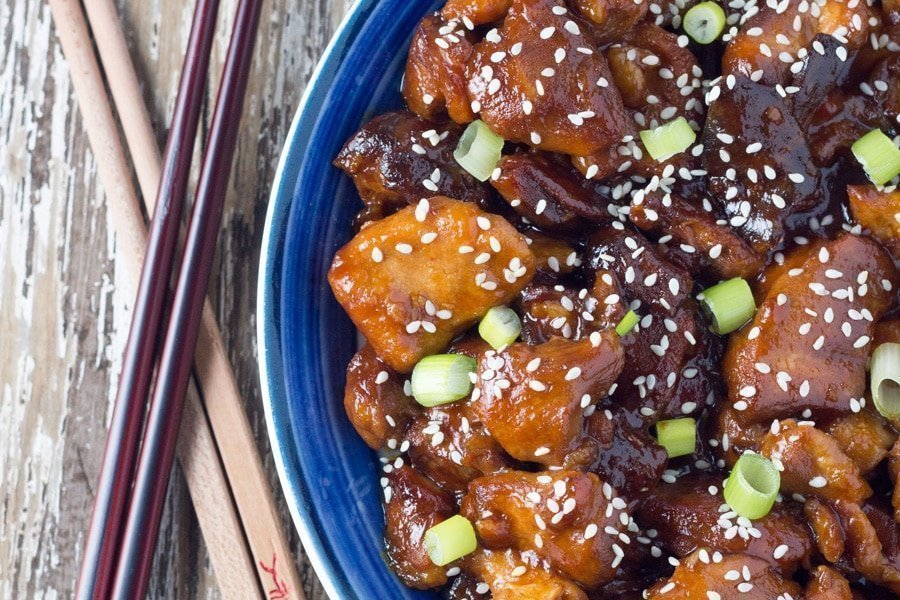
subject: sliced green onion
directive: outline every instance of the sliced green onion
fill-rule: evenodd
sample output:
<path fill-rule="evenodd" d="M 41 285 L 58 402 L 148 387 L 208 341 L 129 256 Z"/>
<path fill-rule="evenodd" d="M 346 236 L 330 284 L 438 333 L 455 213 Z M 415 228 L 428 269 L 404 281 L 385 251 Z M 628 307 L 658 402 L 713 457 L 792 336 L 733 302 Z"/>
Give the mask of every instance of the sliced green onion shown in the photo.
<path fill-rule="evenodd" d="M 417 363 L 412 372 L 411 381 L 412 392 L 415 399 L 422 406 L 431 407 L 456 401 L 468 395 L 472 389 L 472 382 L 469 376 L 477 370 L 475 360 L 467 356 L 459 354 L 442 354 L 425 357 Z"/>
<path fill-rule="evenodd" d="M 474 529 L 470 521 L 461 515 L 455 515 L 425 531 L 424 541 L 429 558 L 436 566 L 444 566 L 474 551 L 478 545 Z"/>
<path fill-rule="evenodd" d="M 900 343 L 883 343 L 876 348 L 872 355 L 871 363 L 870 384 L 872 398 L 876 408 L 881 415 L 888 419 L 895 419 L 900 417 Z"/>
<path fill-rule="evenodd" d="M 514 310 L 504 306 L 491 308 L 482 319 L 478 328 L 479 335 L 496 350 L 509 345 L 517 339 L 521 332 L 521 322 Z"/>
<path fill-rule="evenodd" d="M 615 330 L 620 337 L 623 337 L 633 330 L 633 329 L 639 322 L 640 318 L 633 310 L 629 310 L 620 321 Z"/>
<path fill-rule="evenodd" d="M 669 457 L 673 458 L 693 454 L 696 448 L 696 421 L 692 418 L 680 418 L 661 421 L 656 424 L 657 438 L 658 443 L 664 447 Z"/>
<path fill-rule="evenodd" d="M 781 481 L 779 472 L 770 460 L 758 454 L 744 454 L 738 460 L 732 470 L 724 489 L 724 498 L 735 512 L 748 519 L 757 519 L 763 517 L 769 513 L 779 492 Z"/>
<path fill-rule="evenodd" d="M 699 44 L 709 44 L 719 37 L 726 23 L 726 15 L 718 3 L 707 1 L 696 5 L 687 11 L 682 20 L 684 31 Z"/>
<path fill-rule="evenodd" d="M 647 151 L 654 160 L 661 162 L 677 154 L 684 152 L 696 139 L 696 134 L 684 117 L 680 117 L 655 129 L 643 130 L 639 132 L 642 141 Z"/>
<path fill-rule="evenodd" d="M 490 178 L 500 159 L 505 139 L 495 134 L 482 120 L 476 120 L 469 124 L 463 133 L 454 152 L 454 158 L 465 170 L 480 181 L 485 181 Z"/>
<path fill-rule="evenodd" d="M 889 137 L 879 129 L 873 129 L 853 143 L 851 150 L 871 180 L 878 185 L 883 185 L 900 173 L 900 150 Z"/>
<path fill-rule="evenodd" d="M 716 333 L 723 335 L 736 330 L 749 321 L 755 313 L 756 308 L 752 292 L 748 283 L 743 278 L 734 278 L 706 289 L 698 296 L 703 312 L 712 322 L 712 328 Z"/>

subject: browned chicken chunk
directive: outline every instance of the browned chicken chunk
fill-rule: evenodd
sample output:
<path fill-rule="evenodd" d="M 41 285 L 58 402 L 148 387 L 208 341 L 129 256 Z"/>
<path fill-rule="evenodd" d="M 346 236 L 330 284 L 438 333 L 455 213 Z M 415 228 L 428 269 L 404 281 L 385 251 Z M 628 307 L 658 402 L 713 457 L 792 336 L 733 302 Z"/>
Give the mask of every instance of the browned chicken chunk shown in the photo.
<path fill-rule="evenodd" d="M 879 191 L 872 185 L 848 186 L 849 207 L 853 218 L 886 247 L 896 259 L 900 259 L 900 188 L 892 191 Z"/>
<path fill-rule="evenodd" d="M 408 437 L 410 457 L 414 466 L 439 484 L 446 490 L 459 493 L 464 492 L 469 482 L 477 477 L 491 474 L 510 468 L 513 462 L 478 420 L 469 402 L 460 401 L 452 404 L 429 409 L 411 424 Z"/>
<path fill-rule="evenodd" d="M 575 290 L 560 286 L 529 285 L 522 293 L 521 301 L 523 340 L 532 345 L 541 344 L 556 336 L 579 341 L 593 332 L 616 327 L 626 311 L 620 300 L 620 293 L 613 277 L 605 273 L 605 278 L 600 277 L 592 290 L 585 289 Z M 608 279 L 610 283 L 606 285 L 603 279 Z"/>
<path fill-rule="evenodd" d="M 404 393 L 404 379 L 378 358 L 370 345 L 366 344 L 352 359 L 348 367 L 344 401 L 345 410 L 353 426 L 369 447 L 375 450 L 381 449 L 387 446 L 395 449 L 404 438 L 409 423 L 422 409 Z"/>
<path fill-rule="evenodd" d="M 478 364 L 475 411 L 487 428 L 504 449 L 515 459 L 549 465 L 561 465 L 564 457 L 582 442 L 583 403 L 587 405 L 594 397 L 605 395 L 622 369 L 623 354 L 615 332 L 596 332 L 588 338 L 577 342 L 557 338 L 537 346 L 516 343 L 499 353 L 487 352 Z"/>
<path fill-rule="evenodd" d="M 546 231 L 575 231 L 599 224 L 607 223 L 613 219 L 608 208 L 610 200 L 599 195 L 592 184 L 579 175 L 568 162 L 548 153 L 520 153 L 506 156 L 498 163 L 499 175 L 491 179 L 491 184 L 510 205 L 529 222 Z"/>
<path fill-rule="evenodd" d="M 594 474 L 571 471 L 540 473 L 513 472 L 477 479 L 470 484 L 468 493 L 463 499 L 460 511 L 474 523 L 482 544 L 493 551 L 508 548 L 532 552 L 555 571 L 584 586 L 590 588 L 611 580 L 628 544 L 627 526 L 630 520 L 623 501 Z"/>
<path fill-rule="evenodd" d="M 758 297 L 759 307 L 752 322 L 734 334 L 723 365 L 730 403 L 737 412 L 737 418 L 747 423 L 768 423 L 775 419 L 811 410 L 814 419 L 819 413 L 835 415 L 858 409 L 866 387 L 865 365 L 872 348 L 873 323 L 878 321 L 891 303 L 891 295 L 886 289 L 894 286 L 895 271 L 890 257 L 878 244 L 864 237 L 845 234 L 833 241 L 816 243 L 799 249 L 786 257 L 783 264 L 770 267 Z"/>
<path fill-rule="evenodd" d="M 482 204 L 486 202 L 490 194 L 489 189 L 460 167 L 452 156 L 459 139 L 460 129 L 452 124 L 439 125 L 422 119 L 406 110 L 384 114 L 367 123 L 345 146 L 334 162 L 352 177 L 366 208 L 358 218 L 361 224 L 387 216 L 409 204 L 440 194 Z"/>
<path fill-rule="evenodd" d="M 328 278 L 335 296 L 380 357 L 399 373 L 409 372 L 421 357 L 443 351 L 454 337 L 464 331 L 493 306 L 505 304 L 525 286 L 534 274 L 534 259 L 523 237 L 502 218 L 481 211 L 471 204 L 437 196 L 374 223 L 358 234 L 336 254 Z"/>
<path fill-rule="evenodd" d="M 710 105 L 703 137 L 705 167 L 709 175 L 708 186 L 711 197 L 719 199 L 730 225 L 740 232 L 757 253 L 764 254 L 780 246 L 783 240 L 786 220 L 793 213 L 809 209 L 820 200 L 820 173 L 814 162 L 801 126 L 793 114 L 791 103 L 776 92 L 770 84 L 756 83 L 742 76 L 732 84 L 723 81 L 716 84 L 708 94 L 707 99 L 717 98 Z"/>
<path fill-rule="evenodd" d="M 393 569 L 406 585 L 419 589 L 424 589 L 441 586 L 447 582 L 446 568 L 434 565 L 429 558 L 424 542 L 424 534 L 428 529 L 453 515 L 455 511 L 455 505 L 451 496 L 413 468 L 402 466 L 385 474 L 387 482 L 385 489 L 385 541 L 387 553 Z"/>
<path fill-rule="evenodd" d="M 619 284 L 624 290 L 627 302 L 639 301 L 639 306 L 631 306 L 643 314 L 652 309 L 671 316 L 692 292 L 693 280 L 687 272 L 671 264 L 656 251 L 653 244 L 636 231 L 620 231 L 609 226 L 597 232 L 589 240 L 588 266 L 595 270 L 607 270 L 615 274 Z"/>
<path fill-rule="evenodd" d="M 622 137 L 625 114 L 618 91 L 610 84 L 611 76 L 605 58 L 594 47 L 593 37 L 579 24 L 581 19 L 567 11 L 553 10 L 561 5 L 554 0 L 513 0 L 513 9 L 498 28 L 489 32 L 475 48 L 475 54 L 469 64 L 469 95 L 476 113 L 497 133 L 509 141 L 525 143 L 544 150 L 577 155 L 588 155 L 607 147 Z"/>
<path fill-rule="evenodd" d="M 456 123 L 466 123 L 474 119 L 467 94 L 467 65 L 473 53 L 473 41 L 471 35 L 459 20 L 444 21 L 440 16 L 432 15 L 424 18 L 416 29 L 410 47 L 403 83 L 403 95 L 410 110 L 426 119 L 434 119 L 446 112 Z"/>
<path fill-rule="evenodd" d="M 736 515 L 725 503 L 722 493 L 723 478 L 704 474 L 693 474 L 681 477 L 674 483 L 661 485 L 641 503 L 635 519 L 644 527 L 657 530 L 662 541 L 676 557 L 683 558 L 701 548 L 728 554 L 742 554 L 760 559 L 788 577 L 801 565 L 809 561 L 813 547 L 813 542 L 798 507 L 777 503 L 765 517 L 751 522 Z"/>
<path fill-rule="evenodd" d="M 631 221 L 643 231 L 672 238 L 666 243 L 679 249 L 671 254 L 673 261 L 684 260 L 679 266 L 688 270 L 696 277 L 712 275 L 721 280 L 739 277 L 752 279 L 763 267 L 763 257 L 758 254 L 722 219 L 711 210 L 706 210 L 677 195 L 659 192 L 637 195 L 632 203 L 629 215 Z"/>
<path fill-rule="evenodd" d="M 872 494 L 872 490 L 861 474 L 857 465 L 843 453 L 832 437 L 811 425 L 798 423 L 791 419 L 781 421 L 776 432 L 770 432 L 761 442 L 760 453 L 774 461 L 781 472 L 781 487 L 785 492 L 815 495 L 827 500 L 837 500 L 859 503 Z"/>

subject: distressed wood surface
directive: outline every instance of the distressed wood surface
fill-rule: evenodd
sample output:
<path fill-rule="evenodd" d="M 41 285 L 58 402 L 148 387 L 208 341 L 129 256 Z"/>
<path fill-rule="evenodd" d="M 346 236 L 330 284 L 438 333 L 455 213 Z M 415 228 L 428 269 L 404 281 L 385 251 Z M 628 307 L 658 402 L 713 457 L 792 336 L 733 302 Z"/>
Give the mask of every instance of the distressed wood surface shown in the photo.
<path fill-rule="evenodd" d="M 68 598 L 73 592 L 124 344 L 132 299 L 116 292 L 116 282 L 138 274 L 127 272 L 116 259 L 116 241 L 108 221 L 104 198 L 48 10 L 44 0 L 0 0 L 0 357 L 0 598 Z M 210 292 L 258 442 L 310 600 L 326 598 L 299 546 L 283 501 L 267 443 L 257 375 L 254 309 L 257 261 L 270 184 L 286 132 L 309 75 L 351 0 L 266 0 Z M 164 140 L 189 29 L 193 3 L 182 0 L 118 0 L 121 17 L 160 142 Z M 183 479 L 177 468 L 171 483 L 150 590 L 152 598 L 220 597 Z M 221 0 L 219 35 L 212 57 L 213 73 L 219 73 L 237 0 Z M 210 82 L 203 129 L 211 114 L 218 77 Z"/>

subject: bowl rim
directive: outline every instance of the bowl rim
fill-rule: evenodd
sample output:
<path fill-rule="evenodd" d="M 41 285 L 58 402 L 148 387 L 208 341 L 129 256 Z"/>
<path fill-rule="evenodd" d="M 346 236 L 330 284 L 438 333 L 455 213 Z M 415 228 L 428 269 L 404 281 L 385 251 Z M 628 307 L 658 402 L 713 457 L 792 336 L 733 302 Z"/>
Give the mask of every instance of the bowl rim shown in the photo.
<path fill-rule="evenodd" d="M 326 73 L 326 67 L 339 56 L 340 50 L 352 44 L 368 15 L 379 0 L 355 0 L 340 23 L 320 58 L 307 84 L 289 128 L 273 179 L 262 237 L 257 286 L 256 309 L 256 328 L 261 396 L 268 436 L 280 484 L 295 528 L 300 538 L 303 549 L 329 598 L 339 600 L 341 596 L 337 577 L 325 556 L 322 538 L 308 524 L 311 517 L 310 511 L 302 502 L 301 484 L 298 478 L 289 475 L 288 462 L 296 460 L 289 436 L 282 442 L 274 402 L 284 400 L 277 397 L 283 387 L 281 359 L 281 349 L 270 347 L 280 345 L 280 336 L 267 334 L 267 330 L 275 316 L 279 300 L 278 295 L 272 288 L 266 274 L 274 272 L 277 246 L 286 227 L 289 211 L 297 181 L 296 177 L 286 178 L 286 174 L 296 170 L 306 150 L 303 132 L 312 126 L 319 109 L 313 101 L 318 96 L 326 93 L 331 85 L 334 73 Z"/>

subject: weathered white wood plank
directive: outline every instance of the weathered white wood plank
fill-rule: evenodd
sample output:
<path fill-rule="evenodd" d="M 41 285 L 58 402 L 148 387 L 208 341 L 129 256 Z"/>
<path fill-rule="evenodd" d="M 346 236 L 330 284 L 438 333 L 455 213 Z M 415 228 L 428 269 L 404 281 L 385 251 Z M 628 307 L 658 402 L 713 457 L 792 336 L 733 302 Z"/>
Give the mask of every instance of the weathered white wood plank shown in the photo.
<path fill-rule="evenodd" d="M 116 293 L 116 279 L 129 276 L 117 262 L 103 197 L 47 7 L 42 0 L 0 0 L 0 328 L 0 511 L 0 598 L 54 598 L 72 595 L 118 371 L 132 300 Z M 338 0 L 270 0 L 266 3 L 211 290 L 226 342 L 274 489 L 279 489 L 265 436 L 257 379 L 254 310 L 257 260 L 270 181 L 294 110 L 313 67 L 349 2 Z M 182 0 L 119 1 L 120 12 L 161 142 L 173 103 L 193 5 Z M 219 597 L 181 473 L 176 472 L 171 485 L 150 594 L 154 598 Z M 223 0 L 212 72 L 220 72 L 236 0 Z M 325 598 L 301 551 L 297 555 L 311 600 Z M 210 82 L 205 120 L 210 117 L 218 76 Z M 295 548 L 298 544 L 279 494 L 283 516 Z"/>

